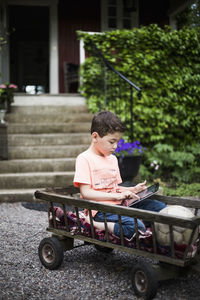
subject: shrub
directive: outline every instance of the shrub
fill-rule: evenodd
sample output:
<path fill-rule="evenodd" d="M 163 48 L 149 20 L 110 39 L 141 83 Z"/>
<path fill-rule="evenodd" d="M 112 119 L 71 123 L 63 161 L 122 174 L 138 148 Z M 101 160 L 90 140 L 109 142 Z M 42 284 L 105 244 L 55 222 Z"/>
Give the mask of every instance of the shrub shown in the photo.
<path fill-rule="evenodd" d="M 179 197 L 188 196 L 199 196 L 200 192 L 200 183 L 194 183 L 190 184 L 179 184 L 176 189 L 172 189 L 167 187 L 164 187 L 164 192 L 163 190 L 164 195 L 169 196 L 175 196 Z"/>
<path fill-rule="evenodd" d="M 151 181 L 159 177 L 162 181 L 167 182 L 173 186 L 176 186 L 176 183 L 185 183 L 200 182 L 200 167 L 199 163 L 200 159 L 200 145 L 198 144 L 185 147 L 182 151 L 173 149 L 175 148 L 171 145 L 163 144 L 156 144 L 152 149 L 144 153 L 143 167 L 141 168 L 141 172 L 144 177 L 144 175 Z"/>
<path fill-rule="evenodd" d="M 143 145 L 148 147 L 160 143 L 171 145 L 177 148 L 192 144 L 195 139 L 199 138 L 200 134 L 200 117 L 199 113 L 200 109 L 199 101 L 200 87 L 200 41 L 198 31 L 191 29 L 175 30 L 171 31 L 169 27 L 162 29 L 156 25 L 150 25 L 150 26 L 128 30 L 119 30 L 91 35 L 81 32 L 77 33 L 79 37 L 84 39 L 86 49 L 90 56 L 85 62 L 81 70 L 82 84 L 79 91 L 88 99 L 89 108 L 96 113 L 100 104 L 103 108 L 104 102 L 103 70 L 100 59 L 92 56 L 92 50 L 90 42 L 93 41 L 97 47 L 114 67 L 142 89 L 142 98 L 139 100 L 134 92 L 134 105 L 133 109 L 134 123 L 134 140 L 140 140 Z M 123 121 L 125 119 L 124 112 L 125 111 L 123 99 L 125 99 L 128 92 L 127 87 L 121 85 L 121 99 L 117 96 L 113 98 L 113 107 L 117 101 L 121 103 L 121 109 L 118 114 Z M 112 76 L 113 86 L 117 79 Z"/>

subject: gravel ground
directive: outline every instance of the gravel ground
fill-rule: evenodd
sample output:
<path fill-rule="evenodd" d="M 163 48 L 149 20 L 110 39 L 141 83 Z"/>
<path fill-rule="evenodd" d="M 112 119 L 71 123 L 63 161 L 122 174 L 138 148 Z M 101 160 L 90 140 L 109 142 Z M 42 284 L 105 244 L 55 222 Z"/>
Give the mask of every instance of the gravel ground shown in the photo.
<path fill-rule="evenodd" d="M 63 264 L 58 270 L 49 270 L 42 266 L 39 260 L 38 253 L 38 245 L 43 238 L 51 235 L 45 229 L 47 225 L 47 213 L 43 211 L 32 210 L 26 208 L 20 203 L 9 204 L 3 203 L 0 206 L 0 300 L 19 300 L 23 299 L 30 300 L 34 299 L 47 300 L 87 300 L 91 299 L 102 300 L 133 300 L 137 299 L 132 289 L 129 276 L 131 267 L 135 262 L 141 259 L 125 253 L 116 250 L 109 254 L 105 254 L 97 251 L 93 246 L 89 245 L 81 247 L 65 252 Z M 157 296 L 153 299 L 166 300 L 200 300 L 200 275 L 193 274 L 178 279 L 165 281 L 159 284 Z M 75 245 L 82 243 L 76 240 Z"/>

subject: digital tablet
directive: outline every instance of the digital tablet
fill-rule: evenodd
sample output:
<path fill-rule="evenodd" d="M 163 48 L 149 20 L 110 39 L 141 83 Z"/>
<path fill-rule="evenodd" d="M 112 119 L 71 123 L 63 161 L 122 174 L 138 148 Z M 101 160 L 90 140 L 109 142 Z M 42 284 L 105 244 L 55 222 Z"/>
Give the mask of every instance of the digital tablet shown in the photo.
<path fill-rule="evenodd" d="M 134 206 L 147 198 L 148 198 L 153 195 L 157 193 L 159 189 L 159 183 L 156 183 L 148 187 L 147 188 L 147 189 L 136 194 L 141 198 L 137 200 L 135 200 L 129 199 L 125 200 L 126 204 L 124 203 L 125 206 L 129 206 L 134 207 Z"/>

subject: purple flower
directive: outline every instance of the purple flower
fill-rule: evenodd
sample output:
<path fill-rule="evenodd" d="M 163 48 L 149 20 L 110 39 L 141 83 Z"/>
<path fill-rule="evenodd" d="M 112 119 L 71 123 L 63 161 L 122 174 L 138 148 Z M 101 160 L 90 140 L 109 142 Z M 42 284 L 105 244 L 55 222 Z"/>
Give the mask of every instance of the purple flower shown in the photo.
<path fill-rule="evenodd" d="M 120 139 L 120 141 L 118 143 L 117 147 L 115 151 L 116 156 L 128 156 L 141 155 L 146 149 L 141 145 L 139 141 L 136 141 L 132 143 L 126 142 L 125 143 L 124 139 Z"/>

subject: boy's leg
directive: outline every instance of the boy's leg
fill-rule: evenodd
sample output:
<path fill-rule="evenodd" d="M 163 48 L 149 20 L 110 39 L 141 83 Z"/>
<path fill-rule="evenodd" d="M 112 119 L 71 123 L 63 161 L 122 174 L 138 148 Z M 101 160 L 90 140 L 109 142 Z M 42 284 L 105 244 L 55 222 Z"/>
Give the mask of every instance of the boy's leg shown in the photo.
<path fill-rule="evenodd" d="M 147 199 L 146 199 L 140 203 L 139 203 L 133 207 L 136 208 L 137 208 L 145 210 L 153 211 L 158 212 L 167 206 L 166 205 L 166 204 L 160 201 L 153 199 L 149 199 L 151 198 Z"/>
<path fill-rule="evenodd" d="M 130 239 L 133 235 L 135 232 L 135 222 L 133 218 L 125 216 L 121 216 L 122 227 L 125 238 L 126 237 Z M 114 233 L 115 235 L 120 237 L 120 229 L 118 215 L 113 214 L 109 213 L 106 213 L 106 218 L 108 223 L 109 222 L 115 223 L 114 228 Z M 94 221 L 100 222 L 104 222 L 104 214 L 100 212 L 98 212 L 94 218 Z M 145 232 L 146 230 L 145 226 L 142 221 L 138 220 L 137 219 L 138 229 Z"/>
<path fill-rule="evenodd" d="M 100 221 L 97 221 L 93 220 L 93 226 L 98 229 L 101 230 L 105 230 L 105 226 L 104 222 Z M 108 222 L 107 224 L 108 230 L 109 232 L 114 233 L 114 227 L 115 223 L 111 222 Z M 88 214 L 86 217 L 85 215 L 85 221 L 87 221 L 90 225 L 90 218 Z"/>
<path fill-rule="evenodd" d="M 147 210 L 151 211 L 158 212 L 167 206 L 166 205 L 166 204 L 160 201 L 153 199 L 148 198 L 146 199 L 140 203 L 138 203 L 138 204 L 134 206 L 134 208 L 138 208 L 140 209 Z M 146 227 L 151 227 L 151 223 L 147 221 L 143 220 L 144 223 Z"/>

